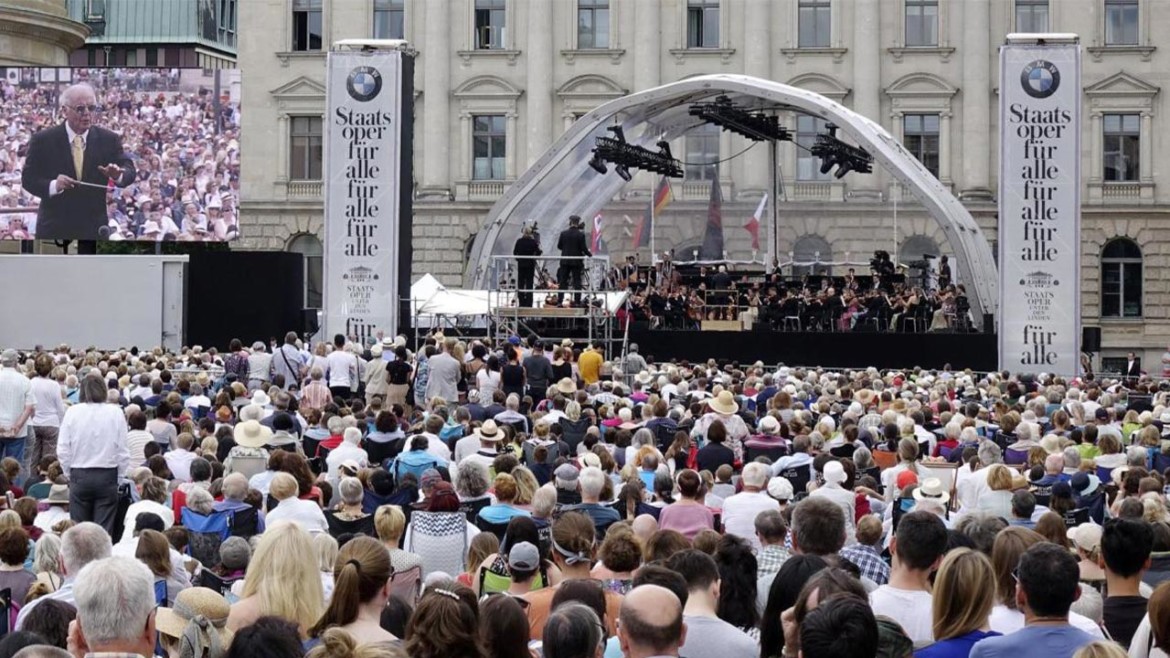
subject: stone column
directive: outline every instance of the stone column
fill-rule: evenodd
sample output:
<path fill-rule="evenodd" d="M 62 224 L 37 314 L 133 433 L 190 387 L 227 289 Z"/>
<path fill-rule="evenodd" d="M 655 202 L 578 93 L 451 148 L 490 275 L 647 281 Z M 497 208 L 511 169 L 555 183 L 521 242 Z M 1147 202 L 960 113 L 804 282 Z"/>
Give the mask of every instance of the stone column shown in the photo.
<path fill-rule="evenodd" d="M 852 4 L 854 13 L 852 49 L 853 74 L 852 109 L 870 119 L 882 124 L 880 113 L 881 101 L 881 67 L 882 56 L 880 0 L 855 0 Z M 875 198 L 879 195 L 885 178 L 880 166 L 875 166 L 874 173 L 869 175 L 857 174 L 849 176 L 848 184 L 854 197 Z"/>
<path fill-rule="evenodd" d="M 1139 138 L 1139 179 L 1142 184 L 1153 184 L 1152 169 L 1152 143 L 1153 139 L 1152 126 L 1152 114 L 1149 110 L 1141 112 L 1141 118 Z"/>
<path fill-rule="evenodd" d="M 289 158 L 288 147 L 290 139 L 290 125 L 289 116 L 282 113 L 278 118 L 278 140 L 277 144 L 278 148 L 278 157 L 276 171 L 278 172 L 276 177 L 277 181 L 287 182 L 289 169 L 288 166 Z"/>
<path fill-rule="evenodd" d="M 962 96 L 963 130 L 960 156 L 961 166 L 960 197 L 965 200 L 990 201 L 993 197 L 990 187 L 990 157 L 991 145 L 987 138 L 991 135 L 990 110 L 991 67 L 989 34 L 990 18 L 990 0 L 963 0 L 962 5 L 964 27 L 963 31 Z"/>
<path fill-rule="evenodd" d="M 952 154 L 951 141 L 952 113 L 948 111 L 940 112 L 939 119 L 939 168 L 938 175 L 939 179 L 944 185 L 953 184 L 952 179 L 951 154 Z"/>
<path fill-rule="evenodd" d="M 634 72 L 634 91 L 641 91 L 660 85 L 661 55 L 661 9 L 659 0 L 638 0 L 634 5 L 635 34 L 633 38 Z"/>
<path fill-rule="evenodd" d="M 423 166 L 422 184 L 418 193 L 419 198 L 450 196 L 451 182 L 449 174 L 449 153 L 451 132 L 449 95 L 450 91 L 450 72 L 449 65 L 451 51 L 448 3 L 430 2 L 425 4 L 425 21 L 424 43 L 421 55 L 423 60 Z"/>
<path fill-rule="evenodd" d="M 742 18 L 744 29 L 744 71 L 746 75 L 772 80 L 771 65 L 771 0 L 754 0 L 746 4 Z M 740 196 L 756 199 L 764 192 L 771 189 L 770 154 L 770 144 L 761 143 L 746 154 L 736 166 L 742 167 L 742 175 L 739 179 L 743 184 Z M 747 140 L 737 140 L 741 148 L 746 147 Z M 787 127 L 795 131 L 795 125 Z"/>
<path fill-rule="evenodd" d="M 555 119 L 552 110 L 553 32 L 553 3 L 546 0 L 529 0 L 526 6 L 528 15 L 526 38 L 528 42 L 525 54 L 527 62 L 526 106 L 527 148 L 527 162 L 530 167 L 543 153 L 550 143 L 552 123 Z"/>

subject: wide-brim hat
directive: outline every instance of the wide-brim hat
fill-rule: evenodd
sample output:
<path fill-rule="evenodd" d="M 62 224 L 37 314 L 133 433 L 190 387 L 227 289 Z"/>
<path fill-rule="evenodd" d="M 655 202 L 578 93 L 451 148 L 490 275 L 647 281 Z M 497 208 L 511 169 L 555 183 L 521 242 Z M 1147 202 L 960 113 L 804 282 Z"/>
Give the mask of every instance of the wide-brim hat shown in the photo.
<path fill-rule="evenodd" d="M 1079 472 L 1072 476 L 1070 483 L 1072 489 L 1075 494 L 1081 496 L 1089 496 L 1096 492 L 1100 484 L 1100 479 L 1094 474 Z"/>
<path fill-rule="evenodd" d="M 233 431 L 233 437 L 237 445 L 248 448 L 260 448 L 266 444 L 273 434 L 272 430 L 255 420 L 248 420 L 236 425 Z"/>
<path fill-rule="evenodd" d="M 169 608 L 158 608 L 156 615 L 156 628 L 158 632 L 169 637 L 182 638 L 189 622 L 198 617 L 203 617 L 208 621 L 207 632 L 219 635 L 220 645 L 226 649 L 232 638 L 232 633 L 226 627 L 227 620 L 231 607 L 220 593 L 205 587 L 191 587 L 181 592 L 176 596 L 173 606 Z"/>
<path fill-rule="evenodd" d="M 855 393 L 854 398 L 863 405 L 867 406 L 873 403 L 877 393 L 870 389 L 860 389 Z"/>
<path fill-rule="evenodd" d="M 577 387 L 575 383 L 569 378 L 563 378 L 555 384 L 555 389 L 559 392 L 565 395 L 571 395 L 576 393 Z"/>
<path fill-rule="evenodd" d="M 256 404 L 262 406 L 267 406 L 272 403 L 270 398 L 263 390 L 258 390 L 253 393 L 251 400 L 252 404 Z"/>
<path fill-rule="evenodd" d="M 730 391 L 724 390 L 719 393 L 716 397 L 708 401 L 708 404 L 712 410 L 718 413 L 726 415 L 734 414 L 738 411 L 739 407 Z"/>
<path fill-rule="evenodd" d="M 907 407 L 907 402 L 903 399 L 900 398 L 893 401 L 891 408 L 892 410 L 899 414 L 905 414 Z"/>
<path fill-rule="evenodd" d="M 481 441 L 486 441 L 493 442 L 503 440 L 504 434 L 498 427 L 494 420 L 488 418 L 476 432 L 476 434 Z"/>
<path fill-rule="evenodd" d="M 927 478 L 914 490 L 913 495 L 914 499 L 918 501 L 928 500 L 937 502 L 941 505 L 946 505 L 949 500 L 950 496 L 949 492 L 944 489 L 940 478 Z"/>
<path fill-rule="evenodd" d="M 69 504 L 69 489 L 67 485 L 59 484 L 52 484 L 48 495 L 44 502 L 50 505 L 57 504 Z"/>

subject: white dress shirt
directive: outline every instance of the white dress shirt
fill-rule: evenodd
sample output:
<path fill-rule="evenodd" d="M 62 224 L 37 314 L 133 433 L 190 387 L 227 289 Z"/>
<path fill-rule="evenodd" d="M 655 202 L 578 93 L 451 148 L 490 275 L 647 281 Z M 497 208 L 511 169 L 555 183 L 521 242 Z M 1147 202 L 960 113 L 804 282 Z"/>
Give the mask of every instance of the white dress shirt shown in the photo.
<path fill-rule="evenodd" d="M 299 525 L 303 529 L 311 533 L 324 533 L 328 531 L 328 524 L 321 508 L 315 501 L 295 498 L 289 498 L 278 503 L 265 517 L 266 526 L 270 528 L 273 524 L 279 521 L 291 521 Z"/>
<path fill-rule="evenodd" d="M 83 155 L 87 144 L 88 134 L 88 130 L 82 133 L 77 133 L 66 123 L 66 129 L 70 152 L 72 159 L 72 153 L 73 143 L 76 136 L 80 135 L 82 139 L 82 145 Z M 49 197 L 55 196 L 60 192 L 57 188 L 57 182 L 54 178 L 49 185 Z"/>
<path fill-rule="evenodd" d="M 0 373 L 0 428 L 7 428 L 15 425 L 25 411 L 26 407 L 36 405 L 30 382 L 24 375 L 12 368 L 1 368 Z M 25 436 L 28 425 L 27 421 L 17 436 Z"/>
<path fill-rule="evenodd" d="M 36 377 L 31 382 L 31 388 L 36 407 L 35 412 L 29 424 L 35 427 L 59 427 L 66 410 L 61 387 L 56 381 L 43 377 Z"/>
<path fill-rule="evenodd" d="M 119 543 L 123 543 L 133 538 L 136 527 L 137 516 L 142 513 L 150 513 L 158 515 L 164 523 L 164 529 L 168 529 L 174 525 L 174 512 L 171 507 L 149 500 L 140 500 L 128 506 L 124 519 L 124 531 Z"/>
<path fill-rule="evenodd" d="M 122 411 L 117 405 L 106 403 L 81 403 L 72 406 L 67 410 L 60 427 L 57 451 L 57 456 L 63 471 L 68 474 L 73 468 L 116 468 L 119 476 L 124 476 L 129 465 L 129 453 L 127 443 L 128 426 Z"/>
<path fill-rule="evenodd" d="M 191 481 L 190 468 L 192 461 L 198 456 L 193 452 L 179 448 L 176 448 L 164 454 L 164 457 L 175 481 L 178 482 L 187 482 Z"/>
<path fill-rule="evenodd" d="M 748 541 L 758 553 L 762 548 L 755 530 L 755 520 L 760 513 L 771 510 L 780 511 L 779 503 L 764 492 L 744 492 L 730 496 L 723 500 L 722 515 L 725 533 L 738 536 Z"/>

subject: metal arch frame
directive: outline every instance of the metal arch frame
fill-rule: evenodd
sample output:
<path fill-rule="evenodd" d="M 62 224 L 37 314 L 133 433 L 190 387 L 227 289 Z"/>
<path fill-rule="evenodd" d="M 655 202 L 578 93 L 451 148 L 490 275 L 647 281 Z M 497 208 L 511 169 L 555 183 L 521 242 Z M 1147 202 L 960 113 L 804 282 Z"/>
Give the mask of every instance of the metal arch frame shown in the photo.
<path fill-rule="evenodd" d="M 698 76 L 629 95 L 604 103 L 573 124 L 494 204 L 474 242 L 466 282 L 471 288 L 490 288 L 490 264 L 495 245 L 506 225 L 518 227 L 528 217 L 512 217 L 530 194 L 542 194 L 530 216 L 549 218 L 547 210 L 573 182 L 584 182 L 568 203 L 560 203 L 551 221 L 542 230 L 547 252 L 553 247 L 552 240 L 566 226 L 569 214 L 591 217 L 625 184 L 617 175 L 600 175 L 589 168 L 585 157 L 577 157 L 578 162 L 567 162 L 587 140 L 603 133 L 604 127 L 620 119 L 629 142 L 651 144 L 659 138 L 673 139 L 702 122 L 686 115 L 685 105 L 720 94 L 729 94 L 771 106 L 782 105 L 835 123 L 843 133 L 868 152 L 922 203 L 952 246 L 961 279 L 967 283 L 971 307 L 977 321 L 985 313 L 997 313 L 999 300 L 997 267 L 988 240 L 965 207 L 931 173 L 879 124 L 817 93 L 768 80 L 742 75 L 719 74 Z M 572 173 L 550 183 L 545 179 L 560 165 L 570 166 Z"/>

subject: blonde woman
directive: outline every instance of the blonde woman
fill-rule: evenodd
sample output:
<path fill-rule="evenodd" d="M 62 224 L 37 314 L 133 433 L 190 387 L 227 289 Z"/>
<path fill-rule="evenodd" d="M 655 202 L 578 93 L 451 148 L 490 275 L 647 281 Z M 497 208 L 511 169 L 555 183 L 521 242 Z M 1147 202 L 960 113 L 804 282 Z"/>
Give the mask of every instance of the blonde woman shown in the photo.
<path fill-rule="evenodd" d="M 989 617 L 995 603 L 996 583 L 991 561 L 981 553 L 967 548 L 959 548 L 949 552 L 943 560 L 935 578 L 932 601 L 932 627 L 935 643 L 916 652 L 914 658 L 952 658 L 956 656 L 967 656 L 976 642 L 988 637 L 1001 635 L 990 630 Z"/>
<path fill-rule="evenodd" d="M 904 471 L 910 471 L 917 474 L 917 460 L 919 449 L 917 441 L 913 438 L 901 438 L 897 444 L 898 464 L 883 471 L 881 477 L 883 488 L 887 501 L 891 501 L 900 496 L 896 484 L 900 473 Z"/>
<path fill-rule="evenodd" d="M 334 586 L 334 578 L 333 573 L 339 551 L 339 544 L 332 536 L 325 534 L 315 534 L 312 539 L 323 592 L 323 600 L 327 605 L 331 602 Z"/>
<path fill-rule="evenodd" d="M 976 509 L 981 512 L 1007 519 L 1011 519 L 1012 479 L 1012 470 L 1001 464 L 996 464 L 988 467 L 987 483 L 989 490 L 979 496 L 976 503 Z"/>
<path fill-rule="evenodd" d="M 516 482 L 517 492 L 514 503 L 517 507 L 531 511 L 533 496 L 540 485 L 532 471 L 524 466 L 518 466 L 510 473 Z"/>
<path fill-rule="evenodd" d="M 227 623 L 228 630 L 234 632 L 255 622 L 259 617 L 271 615 L 284 618 L 298 624 L 302 639 L 307 639 L 307 630 L 320 619 L 325 609 L 325 601 L 317 561 L 306 557 L 316 554 L 311 536 L 294 523 L 280 522 L 268 527 L 260 539 L 248 567 L 241 600 L 232 606 Z"/>

